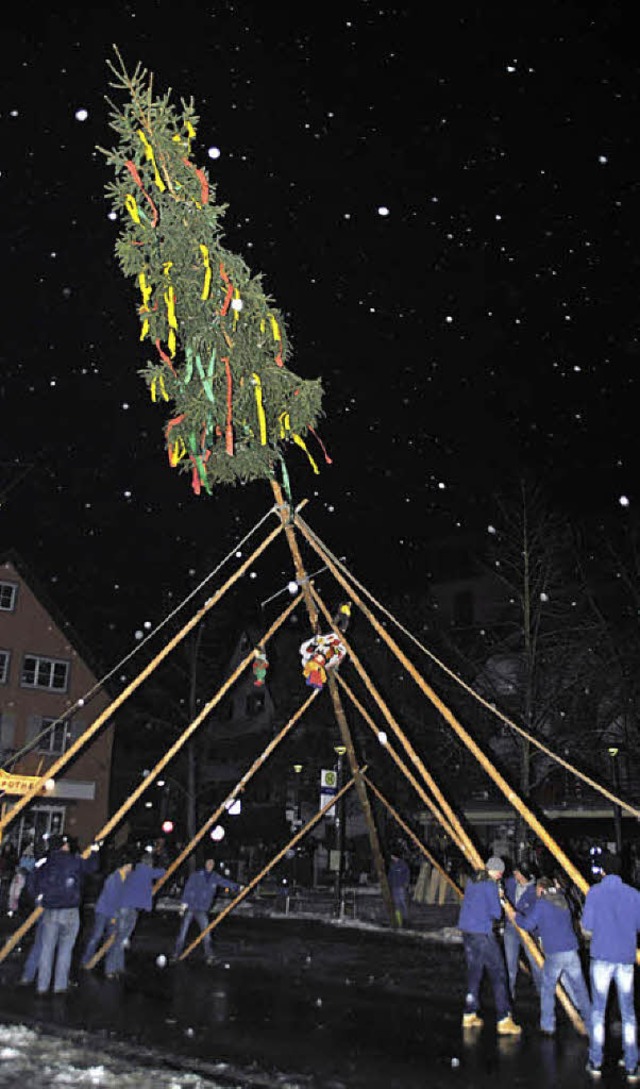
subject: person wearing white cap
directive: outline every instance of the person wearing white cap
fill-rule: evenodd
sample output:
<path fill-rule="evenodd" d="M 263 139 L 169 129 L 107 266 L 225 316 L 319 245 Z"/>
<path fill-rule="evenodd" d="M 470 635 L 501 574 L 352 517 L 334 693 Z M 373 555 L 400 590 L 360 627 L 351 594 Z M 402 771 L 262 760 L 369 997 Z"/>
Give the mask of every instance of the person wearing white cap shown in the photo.
<path fill-rule="evenodd" d="M 521 1027 L 512 1019 L 506 968 L 502 949 L 494 931 L 494 924 L 502 918 L 502 912 L 498 884 L 503 875 L 505 867 L 503 860 L 495 855 L 488 859 L 484 868 L 475 873 L 466 887 L 458 923 L 459 928 L 462 932 L 467 966 L 467 988 L 463 1018 L 463 1029 L 482 1028 L 483 1021 L 478 1012 L 480 1001 L 480 987 L 485 969 L 489 976 L 494 994 L 497 1021 L 496 1030 L 499 1035 L 520 1035 Z"/>

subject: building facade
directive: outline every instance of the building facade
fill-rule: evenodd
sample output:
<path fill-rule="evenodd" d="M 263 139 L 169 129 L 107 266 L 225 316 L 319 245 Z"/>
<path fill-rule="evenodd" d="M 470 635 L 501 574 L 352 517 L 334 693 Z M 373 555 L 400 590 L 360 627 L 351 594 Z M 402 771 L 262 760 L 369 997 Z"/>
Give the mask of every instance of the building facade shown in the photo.
<path fill-rule="evenodd" d="M 65 631 L 65 624 L 33 589 L 19 560 L 14 557 L 0 560 L 0 769 L 18 776 L 45 776 L 47 771 L 108 705 L 110 697 L 101 689 L 89 698 L 98 680 Z M 77 838 L 82 848 L 90 842 L 108 818 L 113 726 L 111 722 L 20 815 L 7 829 L 5 835 L 20 851 L 29 841 L 62 831 Z M 16 802 L 11 781 L 3 775 L 0 802 L 4 812 Z"/>

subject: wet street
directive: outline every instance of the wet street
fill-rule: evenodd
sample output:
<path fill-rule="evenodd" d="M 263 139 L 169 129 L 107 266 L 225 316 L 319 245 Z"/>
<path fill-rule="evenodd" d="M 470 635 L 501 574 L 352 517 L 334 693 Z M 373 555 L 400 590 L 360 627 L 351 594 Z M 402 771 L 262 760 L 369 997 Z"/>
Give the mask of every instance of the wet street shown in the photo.
<path fill-rule="evenodd" d="M 217 964 L 208 968 L 198 950 L 184 963 L 158 968 L 155 957 L 170 953 L 176 929 L 176 916 L 160 915 L 141 919 L 128 958 L 127 977 L 121 982 L 107 982 L 100 969 L 78 976 L 78 985 L 67 996 L 38 998 L 32 990 L 15 986 L 23 956 L 10 958 L 0 969 L 0 1087 L 25 1083 L 32 1089 L 48 1086 L 151 1086 L 188 1089 L 203 1086 L 305 1089 L 423 1089 L 427 1087 L 570 1087 L 588 1085 L 585 1044 L 559 1011 L 556 1039 L 542 1038 L 538 1031 L 538 1003 L 530 980 L 522 974 L 515 1014 L 524 1027 L 522 1039 L 496 1039 L 490 993 L 486 993 L 485 1028 L 464 1038 L 461 1028 L 464 974 L 462 946 L 449 928 L 433 933 L 402 933 L 311 919 L 229 917 L 217 931 Z M 615 1039 L 601 1086 L 626 1084 L 616 1068 L 619 1039 Z"/>

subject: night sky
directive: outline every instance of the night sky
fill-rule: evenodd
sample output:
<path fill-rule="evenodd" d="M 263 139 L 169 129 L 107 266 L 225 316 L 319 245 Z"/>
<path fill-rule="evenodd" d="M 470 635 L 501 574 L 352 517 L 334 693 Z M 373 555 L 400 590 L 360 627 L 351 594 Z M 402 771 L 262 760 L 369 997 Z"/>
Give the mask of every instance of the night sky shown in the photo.
<path fill-rule="evenodd" d="M 334 462 L 315 477 L 296 447 L 288 459 L 297 498 L 310 497 L 306 518 L 375 590 L 387 595 L 424 584 L 424 542 L 437 534 L 482 528 L 491 520 L 493 495 L 529 472 L 541 482 L 553 503 L 573 518 L 615 528 L 634 515 L 638 362 L 639 66 L 630 5 L 591 3 L 396 5 L 361 2 L 332 6 L 217 3 L 63 4 L 54 1 L 42 9 L 16 4 L 4 20 L 0 131 L 3 280 L 0 394 L 1 547 L 17 549 L 87 641 L 107 660 L 130 643 L 143 621 L 160 621 L 165 601 L 181 597 L 272 504 L 270 489 L 261 483 L 195 498 L 188 477 L 169 469 L 163 443 L 164 411 L 150 402 L 139 373 L 150 354 L 139 342 L 135 292 L 112 256 L 117 231 L 102 192 L 111 176 L 95 145 L 109 146 L 106 61 L 115 42 L 131 70 L 138 61 L 155 73 L 155 88 L 195 99 L 200 121 L 194 159 L 207 168 L 219 200 L 228 203 L 224 242 L 243 256 L 287 315 L 295 372 L 324 379 L 326 416 L 319 431 Z M 291 574 L 284 549 L 246 585 L 258 603 L 283 586 Z"/>

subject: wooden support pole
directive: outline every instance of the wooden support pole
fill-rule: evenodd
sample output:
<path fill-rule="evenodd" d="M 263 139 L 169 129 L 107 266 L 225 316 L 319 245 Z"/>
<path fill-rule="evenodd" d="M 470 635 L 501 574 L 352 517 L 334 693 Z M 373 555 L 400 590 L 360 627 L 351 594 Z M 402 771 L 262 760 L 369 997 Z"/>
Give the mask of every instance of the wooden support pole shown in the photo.
<path fill-rule="evenodd" d="M 400 742 L 411 761 L 418 770 L 437 801 L 448 822 L 459 840 L 464 846 L 464 852 L 471 862 L 479 868 L 483 865 L 483 861 L 465 828 L 417 753 L 402 730 L 353 649 L 343 634 L 339 635 L 347 650 L 349 659 L 378 705 L 391 729 Z M 313 592 L 316 601 L 328 622 L 333 626 L 331 615 L 319 595 L 314 588 Z"/>
<path fill-rule="evenodd" d="M 190 724 L 118 810 L 96 834 L 96 841 L 105 839 L 148 788 L 152 786 L 155 779 L 193 734 L 253 660 L 255 654 L 251 651 L 222 685 L 214 696 L 202 709 L 196 718 Z M 261 643 L 267 643 L 301 601 L 301 595 L 297 595 L 273 623 L 261 639 Z M 10 937 L 0 950 L 0 964 L 4 959 L 15 943 Z M 92 849 L 90 845 L 83 852 L 83 857 L 87 857 Z"/>
<path fill-rule="evenodd" d="M 388 800 L 372 782 L 369 776 L 364 776 L 366 782 L 370 789 L 386 808 L 402 829 L 405 834 L 409 837 L 417 848 L 428 860 L 450 886 L 459 899 L 463 898 L 463 893 L 454 880 L 430 852 L 426 846 L 400 816 Z"/>
<path fill-rule="evenodd" d="M 298 520 L 296 524 L 337 580 L 357 605 L 418 686 L 442 715 L 460 739 L 499 788 L 509 803 L 522 817 L 560 864 L 577 888 L 586 893 L 590 886 L 584 877 L 543 825 L 487 757 L 480 747 L 428 684 L 382 625 L 364 603 L 355 590 L 338 570 L 328 555 L 317 543 L 303 520 Z"/>
<path fill-rule="evenodd" d="M 233 901 L 226 906 L 192 942 L 188 945 L 178 959 L 183 960 L 197 947 L 207 934 L 217 927 L 230 912 L 237 906 L 286 854 L 291 849 L 298 843 L 347 792 L 354 784 L 353 777 L 314 815 L 308 823 L 293 836 L 290 840 L 271 860 L 237 895 Z M 362 775 L 366 769 L 366 765 L 357 773 Z"/>
<path fill-rule="evenodd" d="M 404 776 L 416 791 L 421 799 L 431 811 L 452 841 L 473 866 L 477 867 L 477 853 L 471 858 L 468 853 L 466 844 L 461 841 L 452 826 L 434 801 L 419 782 L 392 746 L 388 742 L 383 746 L 385 750 L 396 764 Z M 338 674 L 338 682 L 349 697 L 365 722 L 377 737 L 380 732 L 375 722 L 353 692 L 342 676 Z M 368 778 L 367 783 L 371 785 Z"/>
<path fill-rule="evenodd" d="M 245 788 L 247 784 L 310 706 L 319 694 L 319 690 L 315 690 L 289 720 L 276 736 L 272 739 L 220 805 L 207 819 L 195 835 L 176 858 L 170 863 L 165 872 L 154 884 L 152 891 L 154 897 L 163 886 L 191 854 L 205 835 L 223 814 L 229 805 Z M 112 933 L 96 951 L 85 967 L 92 969 L 100 961 L 115 939 Z"/>
<path fill-rule="evenodd" d="M 366 824 L 373 858 L 378 880 L 392 927 L 397 925 L 397 919 L 379 839 L 378 833 L 365 784 L 358 773 L 359 768 L 352 737 L 335 679 L 328 671 L 327 684 L 334 713 L 351 772 L 355 780 L 356 791 Z M 291 512 L 284 500 L 281 487 L 276 480 L 272 479 L 271 483 L 274 496 L 280 515 L 291 554 L 297 581 L 303 595 L 312 630 L 318 633 L 318 615 L 311 586 L 305 570 L 293 524 L 290 519 Z"/>
<path fill-rule="evenodd" d="M 6 827 L 41 793 L 45 779 L 54 779 L 100 729 L 103 725 L 169 654 L 202 619 L 236 581 L 252 566 L 256 559 L 271 543 L 284 528 L 281 523 L 265 539 L 252 554 L 190 620 L 165 646 L 154 658 L 125 688 L 70 747 L 47 769 L 40 782 L 34 785 L 31 790 L 20 798 L 0 819 L 0 840 Z"/>

